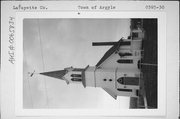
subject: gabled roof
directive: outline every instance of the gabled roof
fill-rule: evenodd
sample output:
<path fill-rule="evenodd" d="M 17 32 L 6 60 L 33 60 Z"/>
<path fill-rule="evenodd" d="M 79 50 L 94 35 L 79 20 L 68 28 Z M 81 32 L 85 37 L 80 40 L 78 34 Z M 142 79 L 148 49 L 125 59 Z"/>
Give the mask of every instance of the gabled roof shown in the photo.
<path fill-rule="evenodd" d="M 132 43 L 129 41 L 123 41 L 123 39 L 121 39 L 116 43 L 118 44 L 113 45 L 104 55 L 96 65 L 96 67 L 98 67 L 108 58 L 116 51 L 118 50 L 120 46 L 125 45 L 129 45 Z"/>
<path fill-rule="evenodd" d="M 104 55 L 96 65 L 96 67 L 98 67 L 109 57 L 119 48 L 118 42 L 117 45 L 113 45 Z"/>
<path fill-rule="evenodd" d="M 39 73 L 43 75 L 44 75 L 55 78 L 61 79 L 64 80 L 62 78 L 66 73 L 68 71 L 64 70 L 60 70 L 56 71 L 46 72 Z"/>

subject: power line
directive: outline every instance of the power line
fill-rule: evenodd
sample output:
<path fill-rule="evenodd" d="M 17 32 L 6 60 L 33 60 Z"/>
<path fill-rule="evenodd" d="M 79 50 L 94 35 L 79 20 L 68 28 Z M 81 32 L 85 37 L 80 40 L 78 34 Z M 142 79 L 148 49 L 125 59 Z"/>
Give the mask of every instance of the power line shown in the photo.
<path fill-rule="evenodd" d="M 45 63 L 44 59 L 43 54 L 42 42 L 41 35 L 40 26 L 39 19 L 36 21 L 38 22 L 38 26 L 39 38 L 40 43 L 41 55 L 43 66 L 43 72 L 45 69 Z M 47 105 L 48 109 L 49 107 L 49 100 L 47 90 L 47 86 L 46 81 L 44 78 L 45 92 Z"/>
<path fill-rule="evenodd" d="M 27 76 L 28 85 L 30 97 L 32 108 L 34 108 L 33 100 L 32 95 L 30 83 L 29 78 L 29 76 Z M 24 51 L 24 59 L 27 63 L 26 53 Z"/>
<path fill-rule="evenodd" d="M 34 107 L 32 96 L 31 88 L 29 80 L 29 76 L 27 79 L 28 80 L 28 84 L 30 95 L 31 103 L 33 109 Z"/>

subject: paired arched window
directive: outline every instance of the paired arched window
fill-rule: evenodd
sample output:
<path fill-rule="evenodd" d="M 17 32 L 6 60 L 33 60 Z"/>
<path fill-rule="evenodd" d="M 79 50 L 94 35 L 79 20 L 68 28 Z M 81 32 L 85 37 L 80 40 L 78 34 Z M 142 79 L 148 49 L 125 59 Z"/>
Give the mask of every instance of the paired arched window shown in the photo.
<path fill-rule="evenodd" d="M 82 81 L 82 75 L 80 74 L 71 74 L 71 78 L 72 76 L 71 81 Z"/>

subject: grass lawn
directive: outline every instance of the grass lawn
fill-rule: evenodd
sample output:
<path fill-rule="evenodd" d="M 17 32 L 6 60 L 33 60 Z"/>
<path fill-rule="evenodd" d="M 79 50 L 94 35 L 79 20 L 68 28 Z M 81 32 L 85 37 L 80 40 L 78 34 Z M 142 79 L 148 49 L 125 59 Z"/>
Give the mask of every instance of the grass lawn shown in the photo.
<path fill-rule="evenodd" d="M 143 43 L 144 53 L 144 57 L 142 61 L 143 63 L 156 64 L 157 64 L 157 59 L 158 55 L 157 48 L 158 44 L 157 43 L 157 19 L 144 19 L 143 22 L 143 28 L 144 28 L 146 32 L 146 36 L 144 41 Z M 146 94 L 147 102 L 149 108 L 157 108 L 157 91 L 158 93 L 157 88 L 157 66 L 151 65 L 142 65 L 142 70 L 144 82 Z"/>

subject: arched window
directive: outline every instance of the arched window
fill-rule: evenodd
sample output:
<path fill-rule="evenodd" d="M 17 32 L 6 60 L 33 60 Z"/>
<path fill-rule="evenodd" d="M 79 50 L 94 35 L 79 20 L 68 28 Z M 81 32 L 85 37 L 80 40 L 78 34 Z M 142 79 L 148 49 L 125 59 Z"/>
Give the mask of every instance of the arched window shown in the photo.
<path fill-rule="evenodd" d="M 116 90 L 120 91 L 127 92 L 132 92 L 132 89 L 124 89 L 119 88 Z"/>
<path fill-rule="evenodd" d="M 117 82 L 121 84 L 124 84 L 124 77 L 122 77 L 118 79 Z"/>
<path fill-rule="evenodd" d="M 119 77 L 121 78 L 117 79 L 117 82 L 123 85 L 139 85 L 139 77 Z"/>
<path fill-rule="evenodd" d="M 132 56 L 132 53 L 119 53 L 120 58 L 121 57 L 128 56 Z"/>
<path fill-rule="evenodd" d="M 116 61 L 119 63 L 124 63 L 128 64 L 129 63 L 133 63 L 133 60 L 125 59 L 120 59 Z"/>
<path fill-rule="evenodd" d="M 82 81 L 82 79 L 78 78 L 71 78 L 72 81 L 77 81 L 78 82 Z"/>
<path fill-rule="evenodd" d="M 71 77 L 81 77 L 81 74 L 71 74 Z"/>

